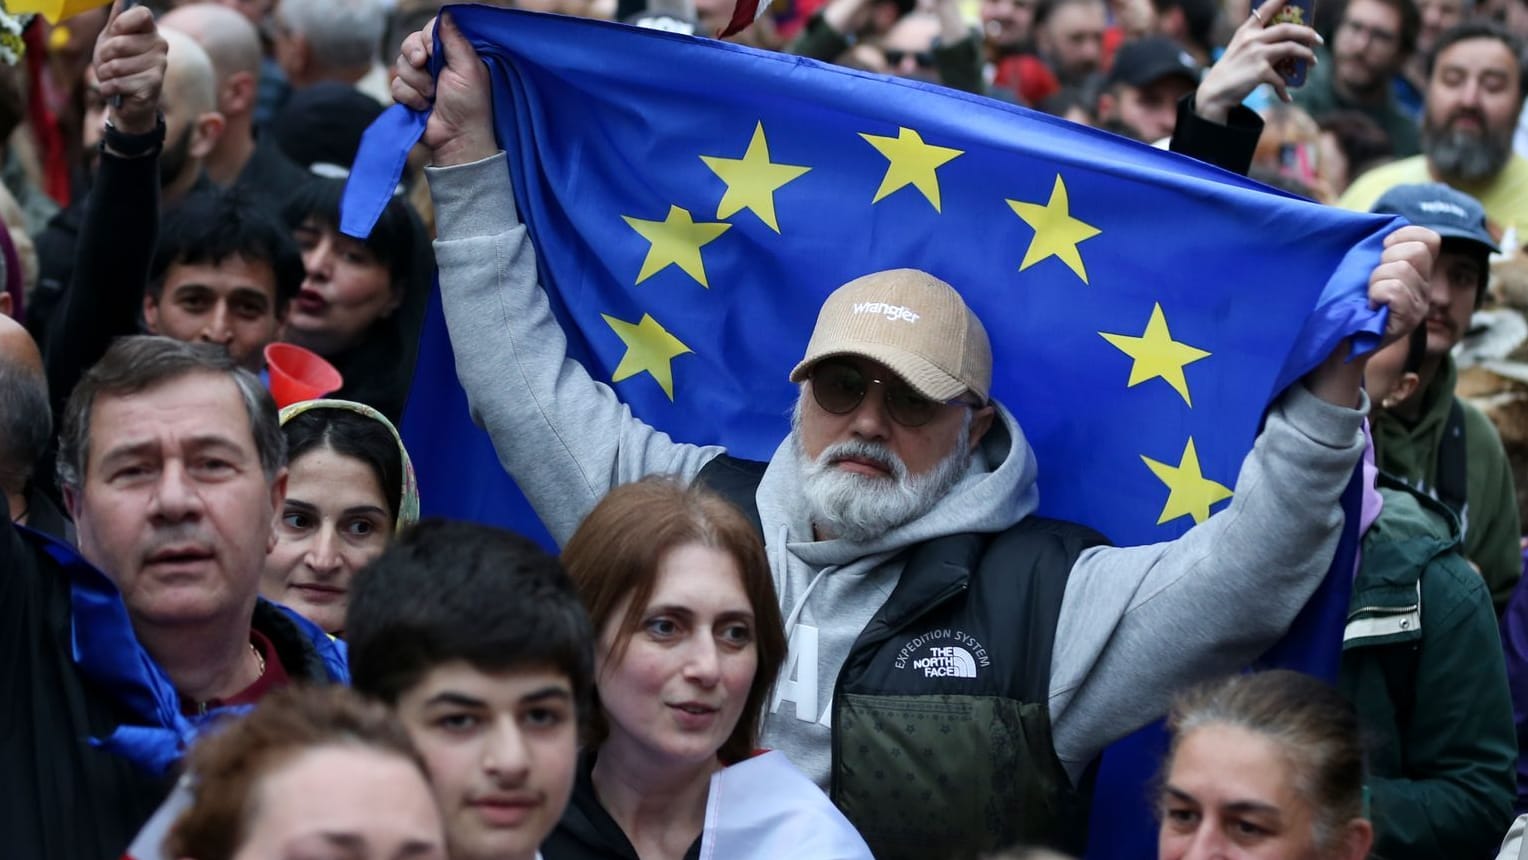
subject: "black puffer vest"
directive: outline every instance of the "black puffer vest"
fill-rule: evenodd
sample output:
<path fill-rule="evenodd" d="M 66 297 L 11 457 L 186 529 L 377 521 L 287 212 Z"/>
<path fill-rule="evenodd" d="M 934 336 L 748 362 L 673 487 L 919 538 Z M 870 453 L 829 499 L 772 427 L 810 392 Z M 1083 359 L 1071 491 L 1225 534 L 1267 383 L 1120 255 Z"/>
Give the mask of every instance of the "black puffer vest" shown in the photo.
<path fill-rule="evenodd" d="M 1083 550 L 1107 542 L 1095 531 L 1070 523 L 1032 516 L 997 534 L 969 533 L 940 538 L 910 548 L 899 584 L 859 635 L 836 680 L 832 714 L 832 798 L 882 860 L 945 858 L 959 860 L 1015 844 L 1048 846 L 1080 854 L 1085 838 L 1090 779 L 1074 788 L 1054 751 L 1048 708 L 1052 648 L 1069 571 Z M 758 525 L 756 491 L 766 465 L 723 455 L 705 466 L 696 480 L 733 502 Z"/>

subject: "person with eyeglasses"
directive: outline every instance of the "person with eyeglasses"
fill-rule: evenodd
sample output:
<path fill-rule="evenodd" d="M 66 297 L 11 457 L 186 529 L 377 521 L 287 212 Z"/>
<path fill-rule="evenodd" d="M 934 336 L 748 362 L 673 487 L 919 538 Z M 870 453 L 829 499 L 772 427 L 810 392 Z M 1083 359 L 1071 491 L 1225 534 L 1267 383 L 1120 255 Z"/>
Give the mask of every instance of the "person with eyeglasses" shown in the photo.
<path fill-rule="evenodd" d="M 790 648 L 765 718 L 759 746 L 780 751 L 829 794 L 879 858 L 963 857 L 1022 842 L 1076 850 L 1085 838 L 1088 776 L 1103 747 L 1165 711 L 1174 688 L 1242 667 L 1282 635 L 1331 564 L 1343 520 L 1339 499 L 1363 451 L 1361 373 L 1366 360 L 1341 348 L 1273 405 L 1229 507 L 1170 543 L 1114 549 L 1083 526 L 1039 517 L 1036 458 L 1014 416 L 991 396 L 993 354 L 986 330 L 955 287 L 924 271 L 899 269 L 870 273 L 841 286 L 824 301 L 803 357 L 789 375 L 800 387 L 789 434 L 766 464 L 733 458 L 721 447 L 683 444 L 635 418 L 613 392 L 567 355 L 567 341 L 538 282 L 536 250 L 518 218 L 490 122 L 487 72 L 460 31 L 445 18 L 438 84 L 429 71 L 432 28 L 405 39 L 394 88 L 399 103 L 432 111 L 422 138 L 435 164 L 427 170 L 441 228 L 436 246 L 444 310 L 467 398 L 501 458 L 555 539 L 564 543 L 607 491 L 655 473 L 701 483 L 739 506 L 762 533 Z M 1390 308 L 1386 342 L 1413 329 L 1424 313 L 1423 285 L 1440 241 L 1430 231 L 1406 227 L 1391 234 L 1369 284 L 1372 303 Z"/>
<path fill-rule="evenodd" d="M 1403 158 L 1421 152 L 1420 126 L 1416 117 L 1398 102 L 1394 82 L 1414 52 L 1422 22 L 1413 0 L 1351 0 L 1342 12 L 1329 51 L 1318 51 L 1318 62 L 1310 68 L 1305 86 L 1292 91 L 1295 103 L 1306 109 L 1316 121 L 1341 110 L 1356 110 L 1375 120 L 1389 135 L 1395 155 Z"/>

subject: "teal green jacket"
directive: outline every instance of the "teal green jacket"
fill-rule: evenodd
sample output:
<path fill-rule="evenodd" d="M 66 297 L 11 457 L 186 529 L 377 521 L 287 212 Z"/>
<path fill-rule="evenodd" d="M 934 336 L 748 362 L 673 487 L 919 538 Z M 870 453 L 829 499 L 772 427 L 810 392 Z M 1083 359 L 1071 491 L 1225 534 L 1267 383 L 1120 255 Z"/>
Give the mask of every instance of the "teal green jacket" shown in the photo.
<path fill-rule="evenodd" d="M 1464 552 L 1484 577 L 1497 612 L 1501 612 L 1521 575 L 1520 520 L 1512 472 L 1501 440 L 1487 416 L 1466 401 L 1460 401 L 1464 418 L 1467 496 L 1463 517 Z M 1377 412 L 1372 423 L 1380 470 L 1432 495 L 1439 467 L 1439 457 L 1458 375 L 1452 359 L 1447 358 L 1423 393 L 1421 417 L 1411 425 L 1387 412 Z"/>
<path fill-rule="evenodd" d="M 1454 518 L 1443 505 L 1383 476 L 1379 485 L 1384 504 L 1381 515 L 1363 538 L 1361 565 L 1354 584 L 1344 639 L 1339 685 L 1359 710 L 1370 755 L 1371 813 L 1376 832 L 1374 856 L 1390 860 L 1491 858 L 1513 816 L 1517 748 L 1512 710 L 1495 615 L 1485 584 L 1462 556 Z"/>

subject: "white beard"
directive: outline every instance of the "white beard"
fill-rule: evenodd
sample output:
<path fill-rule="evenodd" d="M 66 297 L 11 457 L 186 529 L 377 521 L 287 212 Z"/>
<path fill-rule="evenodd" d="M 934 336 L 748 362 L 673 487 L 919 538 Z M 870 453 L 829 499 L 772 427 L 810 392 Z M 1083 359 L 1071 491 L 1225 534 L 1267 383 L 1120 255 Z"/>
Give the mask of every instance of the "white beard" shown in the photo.
<path fill-rule="evenodd" d="M 854 438 L 828 447 L 814 460 L 807 458 L 800 444 L 799 421 L 793 421 L 793 440 L 802 476 L 802 489 L 812 524 L 830 535 L 858 544 L 870 541 L 929 512 L 968 471 L 971 457 L 967 441 L 973 413 L 968 409 L 955 448 L 925 474 L 910 476 L 905 463 L 884 444 Z M 864 458 L 879 463 L 892 473 L 890 477 L 877 477 L 845 471 L 832 463 L 845 457 Z"/>

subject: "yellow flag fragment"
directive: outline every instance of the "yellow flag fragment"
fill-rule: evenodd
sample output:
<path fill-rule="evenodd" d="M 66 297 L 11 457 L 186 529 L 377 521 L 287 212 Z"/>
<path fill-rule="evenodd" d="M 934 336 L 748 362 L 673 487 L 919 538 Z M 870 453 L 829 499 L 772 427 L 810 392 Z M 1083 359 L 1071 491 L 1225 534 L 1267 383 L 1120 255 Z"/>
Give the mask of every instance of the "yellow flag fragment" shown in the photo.
<path fill-rule="evenodd" d="M 111 0 L 3 0 L 4 11 L 12 15 L 29 14 L 40 14 L 53 24 L 79 13 L 110 4 Z"/>

